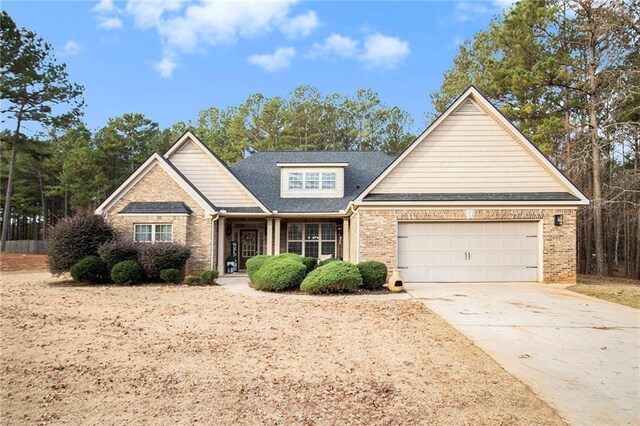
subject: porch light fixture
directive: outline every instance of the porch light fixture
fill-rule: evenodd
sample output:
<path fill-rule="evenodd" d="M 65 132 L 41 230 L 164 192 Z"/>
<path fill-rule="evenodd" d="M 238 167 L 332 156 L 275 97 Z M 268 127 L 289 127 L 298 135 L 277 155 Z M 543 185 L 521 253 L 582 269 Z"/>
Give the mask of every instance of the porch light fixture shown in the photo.
<path fill-rule="evenodd" d="M 226 234 L 227 236 L 231 236 L 232 232 L 232 230 L 231 226 L 227 226 L 226 229 Z"/>
<path fill-rule="evenodd" d="M 559 214 L 560 215 L 554 215 L 554 225 L 557 226 L 562 226 L 563 224 L 563 215 Z"/>

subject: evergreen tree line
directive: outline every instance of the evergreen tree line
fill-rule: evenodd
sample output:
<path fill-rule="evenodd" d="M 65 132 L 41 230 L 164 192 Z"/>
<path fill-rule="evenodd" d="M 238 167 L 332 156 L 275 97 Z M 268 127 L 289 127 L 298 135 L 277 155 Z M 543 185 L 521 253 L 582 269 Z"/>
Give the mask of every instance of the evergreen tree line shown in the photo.
<path fill-rule="evenodd" d="M 441 112 L 471 84 L 476 86 L 593 201 L 590 205 L 578 210 L 578 273 L 619 274 L 640 279 L 640 176 L 638 171 L 640 140 L 640 53 L 637 48 L 640 31 L 637 0 L 524 0 L 493 19 L 489 27 L 461 45 L 438 91 L 430 95 L 437 112 Z M 297 87 L 289 96 L 269 98 L 257 93 L 240 105 L 222 109 L 214 107 L 201 111 L 197 118 L 162 129 L 153 119 L 132 112 L 109 120 L 104 127 L 92 132 L 81 122 L 81 87 L 69 83 L 64 66 L 55 62 L 52 48 L 27 29 L 7 31 L 9 16 L 3 12 L 2 39 L 2 100 L 15 109 L 2 111 L 17 127 L 3 127 L 0 177 L 5 198 L 12 199 L 9 239 L 45 239 L 47 225 L 80 209 L 93 208 L 153 152 L 163 152 L 188 128 L 224 160 L 231 164 L 258 150 L 378 150 L 397 155 L 415 138 L 410 132 L 413 122 L 407 111 L 384 105 L 374 91 L 361 89 L 349 97 L 337 94 L 324 95 L 311 86 Z M 57 81 L 60 87 L 48 98 L 28 96 L 52 85 L 39 82 L 29 86 L 19 50 L 10 42 L 14 37 L 26 44 L 40 39 L 41 57 L 27 59 L 33 69 L 41 71 L 56 66 L 58 71 L 36 73 Z M 29 137 L 20 130 L 20 120 L 42 123 L 48 131 Z M 17 117 L 22 105 L 41 105 L 41 116 Z M 13 150 L 16 162 L 13 184 L 8 186 Z M 14 48 L 13 60 L 4 60 Z M 55 115 L 63 104 L 69 108 Z M 13 194 L 7 194 L 6 187 L 13 187 Z"/>

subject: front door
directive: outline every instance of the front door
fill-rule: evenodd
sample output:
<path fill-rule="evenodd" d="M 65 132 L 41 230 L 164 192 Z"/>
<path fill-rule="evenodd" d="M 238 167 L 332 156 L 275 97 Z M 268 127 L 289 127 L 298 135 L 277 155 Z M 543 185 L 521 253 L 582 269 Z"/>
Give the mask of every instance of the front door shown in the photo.
<path fill-rule="evenodd" d="M 248 258 L 254 257 L 257 253 L 257 230 L 240 230 L 239 262 L 239 270 L 246 270 L 246 262 Z"/>

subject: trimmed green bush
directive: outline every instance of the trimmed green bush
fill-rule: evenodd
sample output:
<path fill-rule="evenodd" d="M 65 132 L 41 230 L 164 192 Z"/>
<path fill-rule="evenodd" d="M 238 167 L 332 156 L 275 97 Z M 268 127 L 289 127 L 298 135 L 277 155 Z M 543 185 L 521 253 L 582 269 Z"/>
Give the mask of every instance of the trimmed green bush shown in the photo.
<path fill-rule="evenodd" d="M 198 277 L 190 275 L 189 275 L 184 278 L 183 284 L 190 285 L 196 285 L 200 283 Z"/>
<path fill-rule="evenodd" d="M 88 256 L 81 260 L 71 267 L 70 274 L 75 281 L 88 282 L 96 283 L 104 280 L 107 275 L 107 270 L 103 261 L 98 256 Z"/>
<path fill-rule="evenodd" d="M 174 268 L 171 268 L 167 269 L 163 269 L 160 273 L 160 278 L 164 281 L 168 283 L 177 284 L 180 280 L 180 270 Z"/>
<path fill-rule="evenodd" d="M 301 257 L 301 259 L 302 263 L 306 266 L 307 270 L 307 274 L 314 270 L 318 265 L 318 259 L 314 257 Z"/>
<path fill-rule="evenodd" d="M 299 255 L 295 253 L 285 253 L 274 256 L 274 259 L 287 259 L 296 261 L 302 263 L 302 256 Z"/>
<path fill-rule="evenodd" d="M 386 282 L 387 274 L 387 268 L 385 264 L 377 261 L 360 262 L 357 266 L 362 277 L 362 287 L 371 290 L 380 290 Z"/>
<path fill-rule="evenodd" d="M 301 285 L 301 290 L 307 292 L 314 294 L 321 293 L 338 293 L 355 292 L 362 283 L 362 278 L 356 265 L 342 261 L 333 261 L 312 271 L 304 280 Z"/>
<path fill-rule="evenodd" d="M 246 265 L 247 273 L 250 280 L 254 283 L 254 278 L 256 273 L 260 270 L 265 263 L 273 258 L 273 256 L 261 255 L 257 255 L 247 260 Z"/>
<path fill-rule="evenodd" d="M 280 291 L 285 290 L 299 286 L 306 274 L 306 267 L 300 262 L 292 259 L 282 258 L 278 259 L 274 258 L 266 262 L 254 275 L 253 281 L 255 289 L 262 291 Z"/>
<path fill-rule="evenodd" d="M 201 273 L 200 278 L 200 282 L 204 284 L 207 284 L 212 285 L 216 283 L 216 279 L 217 279 L 219 275 L 217 270 L 206 270 Z"/>
<path fill-rule="evenodd" d="M 138 261 L 142 267 L 147 278 L 151 280 L 158 280 L 160 277 L 160 272 L 165 269 L 175 269 L 182 270 L 191 254 L 189 247 L 180 244 L 172 243 L 156 243 L 154 244 L 146 243 L 137 244 L 139 251 Z"/>
<path fill-rule="evenodd" d="M 120 262 L 113 267 L 111 271 L 111 278 L 113 282 L 120 284 L 133 284 L 138 283 L 142 281 L 144 275 L 143 270 L 140 264 L 133 260 L 127 260 Z"/>
<path fill-rule="evenodd" d="M 321 267 L 328 264 L 329 263 L 334 262 L 339 260 L 339 259 L 332 257 L 323 260 L 319 262 L 318 267 Z"/>
<path fill-rule="evenodd" d="M 70 271 L 71 267 L 86 257 L 97 255 L 97 250 L 100 245 L 114 238 L 115 232 L 102 216 L 91 214 L 93 213 L 84 212 L 60 221 L 49 231 L 47 244 L 49 272 L 58 275 Z"/>
<path fill-rule="evenodd" d="M 108 270 L 111 270 L 116 264 L 126 260 L 131 260 L 138 261 L 138 247 L 132 242 L 116 239 L 107 242 L 99 246 L 97 250 L 101 260 L 106 264 Z"/>

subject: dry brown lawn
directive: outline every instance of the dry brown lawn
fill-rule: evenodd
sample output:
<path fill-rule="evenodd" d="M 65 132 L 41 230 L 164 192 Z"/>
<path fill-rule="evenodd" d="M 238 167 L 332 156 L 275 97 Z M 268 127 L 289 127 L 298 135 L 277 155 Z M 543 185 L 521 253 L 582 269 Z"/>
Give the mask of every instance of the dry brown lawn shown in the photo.
<path fill-rule="evenodd" d="M 593 276 L 583 276 L 579 276 L 577 284 L 566 288 L 579 293 L 624 305 L 640 309 L 640 281 L 620 278 Z"/>
<path fill-rule="evenodd" d="M 0 415 L 3 424 L 69 423 L 74 424 L 376 424 L 476 424 L 493 425 L 562 424 L 561 418 L 526 386 L 504 371 L 490 357 L 417 301 L 362 301 L 327 298 L 315 301 L 250 297 L 230 294 L 222 287 L 150 286 L 125 287 L 109 286 L 84 286 L 53 281 L 46 273 L 4 275 L 1 280 L 0 325 L 1 336 Z"/>

